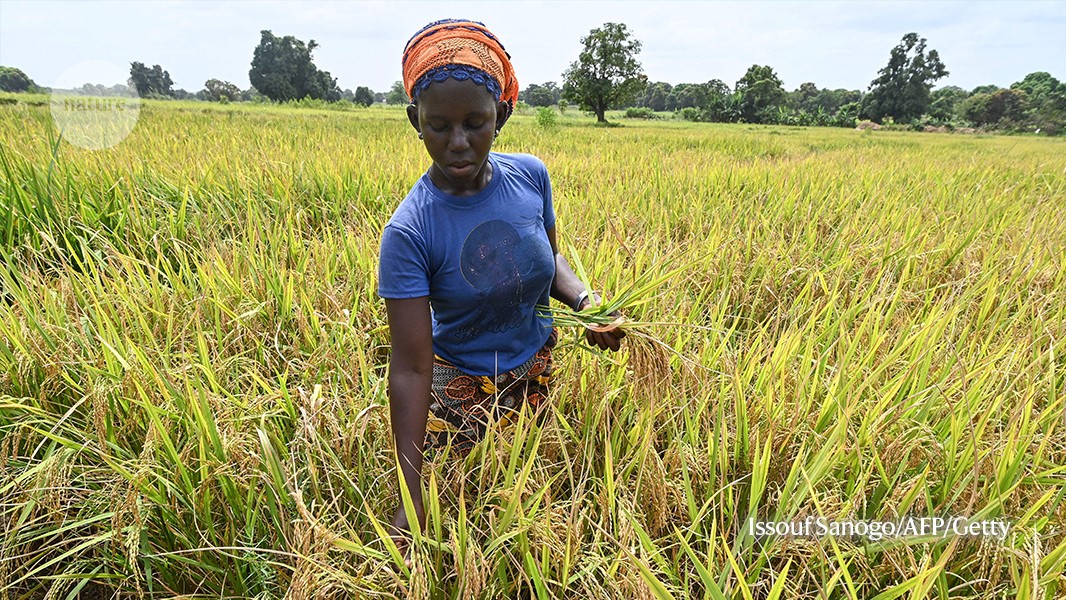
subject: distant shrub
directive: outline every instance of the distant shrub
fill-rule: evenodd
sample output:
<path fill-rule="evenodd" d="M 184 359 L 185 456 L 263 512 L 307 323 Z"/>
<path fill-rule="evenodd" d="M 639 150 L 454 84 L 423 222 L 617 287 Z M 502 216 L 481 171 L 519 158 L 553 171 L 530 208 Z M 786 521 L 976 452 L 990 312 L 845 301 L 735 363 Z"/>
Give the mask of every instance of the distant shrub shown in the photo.
<path fill-rule="evenodd" d="M 647 107 L 631 107 L 625 110 L 624 117 L 634 119 L 657 119 L 659 118 L 651 108 Z"/>
<path fill-rule="evenodd" d="M 539 127 L 546 129 L 552 129 L 558 126 L 556 111 L 549 107 L 541 107 L 537 109 L 536 120 Z"/>
<path fill-rule="evenodd" d="M 687 121 L 700 121 L 702 117 L 702 111 L 695 107 L 683 107 L 678 113 L 681 118 Z"/>

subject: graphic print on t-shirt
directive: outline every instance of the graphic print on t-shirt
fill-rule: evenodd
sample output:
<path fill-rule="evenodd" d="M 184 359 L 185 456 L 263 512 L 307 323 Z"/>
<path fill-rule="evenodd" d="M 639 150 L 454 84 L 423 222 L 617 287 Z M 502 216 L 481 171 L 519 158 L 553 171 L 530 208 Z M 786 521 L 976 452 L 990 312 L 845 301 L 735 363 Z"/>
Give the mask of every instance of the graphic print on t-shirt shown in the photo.
<path fill-rule="evenodd" d="M 476 291 L 478 313 L 469 326 L 456 331 L 457 338 L 464 340 L 477 335 L 479 330 L 498 333 L 520 326 L 528 317 L 528 310 L 533 303 L 524 298 L 525 292 L 524 281 L 531 275 L 534 268 L 534 258 L 544 243 L 533 234 L 521 238 L 515 227 L 503 220 L 490 220 L 474 228 L 464 240 L 460 256 L 460 270 L 463 277 Z"/>

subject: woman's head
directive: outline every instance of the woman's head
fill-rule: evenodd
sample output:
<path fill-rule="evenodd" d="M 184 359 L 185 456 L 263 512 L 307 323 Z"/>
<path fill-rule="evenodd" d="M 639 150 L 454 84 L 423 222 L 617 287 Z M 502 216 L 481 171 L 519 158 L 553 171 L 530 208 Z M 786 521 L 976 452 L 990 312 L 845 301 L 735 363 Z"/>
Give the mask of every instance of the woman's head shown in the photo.
<path fill-rule="evenodd" d="M 447 20 L 431 24 L 421 30 L 408 42 L 403 59 L 404 84 L 412 102 L 407 111 L 410 122 L 419 133 L 434 163 L 429 175 L 437 186 L 454 194 L 474 193 L 485 186 L 492 172 L 486 166 L 493 139 L 509 117 L 518 93 L 518 85 L 508 55 L 499 42 L 482 24 L 470 21 Z"/>
<path fill-rule="evenodd" d="M 486 88 L 497 101 L 506 101 L 511 109 L 518 98 L 519 85 L 510 61 L 510 56 L 498 39 L 480 22 L 456 19 L 448 19 L 431 23 L 420 30 L 407 42 L 402 59 L 403 83 L 412 103 L 417 103 L 421 93 L 431 85 L 450 79 L 462 81 L 469 80 Z"/>

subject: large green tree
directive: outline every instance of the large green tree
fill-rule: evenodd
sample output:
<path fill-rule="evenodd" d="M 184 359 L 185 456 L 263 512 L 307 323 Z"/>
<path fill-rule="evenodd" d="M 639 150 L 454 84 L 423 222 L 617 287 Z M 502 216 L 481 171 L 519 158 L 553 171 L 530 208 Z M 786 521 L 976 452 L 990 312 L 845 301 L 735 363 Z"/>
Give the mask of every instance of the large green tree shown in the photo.
<path fill-rule="evenodd" d="M 268 30 L 262 30 L 260 44 L 255 48 L 249 76 L 250 82 L 262 94 L 275 101 L 285 101 L 307 97 L 332 101 L 339 100 L 341 95 L 335 78 L 331 77 L 329 72 L 319 70 L 313 63 L 312 52 L 319 45 L 313 40 L 306 44 L 292 36 L 278 37 Z"/>
<path fill-rule="evenodd" d="M 0 66 L 0 91 L 11 92 L 24 92 L 35 86 L 34 82 L 20 69 L 12 67 Z"/>
<path fill-rule="evenodd" d="M 938 121 L 943 122 L 951 122 L 960 116 L 959 110 L 959 105 L 966 100 L 969 96 L 968 92 L 960 87 L 954 86 L 948 86 L 931 91 L 931 102 L 928 112 L 929 116 Z"/>
<path fill-rule="evenodd" d="M 949 74 L 934 48 L 926 52 L 926 39 L 913 32 L 904 35 L 900 43 L 891 50 L 889 63 L 879 71 L 879 76 L 871 82 L 869 92 L 863 100 L 863 113 L 869 118 L 877 122 L 889 117 L 898 122 L 918 118 L 929 109 L 931 102 L 931 90 L 933 83 Z"/>
<path fill-rule="evenodd" d="M 1014 128 L 1024 119 L 1024 111 L 1027 105 L 1027 96 L 1025 92 L 1019 89 L 1000 89 L 990 94 L 984 93 L 977 93 L 961 102 L 959 107 L 961 115 L 978 126 L 995 126 L 999 128 Z"/>
<path fill-rule="evenodd" d="M 557 104 L 560 98 L 561 91 L 555 82 L 549 81 L 542 85 L 534 84 L 530 84 L 520 95 L 520 99 L 531 106 L 540 107 L 545 107 Z"/>
<path fill-rule="evenodd" d="M 374 103 L 374 93 L 369 87 L 363 86 L 358 86 L 354 94 L 354 102 L 368 107 Z"/>
<path fill-rule="evenodd" d="M 702 112 L 701 119 L 705 121 L 718 122 L 736 122 L 740 117 L 741 97 L 735 93 L 721 80 L 715 79 L 703 84 L 705 95 L 705 100 L 701 106 Z"/>
<path fill-rule="evenodd" d="M 647 80 L 636 57 L 641 49 L 641 42 L 634 38 L 623 23 L 605 23 L 602 27 L 593 29 L 581 41 L 583 47 L 577 61 L 573 62 L 564 74 L 563 99 L 577 104 L 581 109 L 594 113 L 599 123 L 606 123 L 605 111 L 631 102 L 644 90 Z"/>
<path fill-rule="evenodd" d="M 1066 85 L 1060 82 L 1049 73 L 1043 71 L 1030 73 L 1024 77 L 1022 81 L 1012 84 L 1010 88 L 1023 90 L 1034 103 L 1041 103 L 1047 100 L 1049 96 L 1060 93 L 1066 93 Z"/>
<path fill-rule="evenodd" d="M 667 99 L 673 88 L 671 84 L 664 82 L 656 82 L 646 86 L 644 94 L 640 101 L 640 106 L 650 108 L 655 111 L 663 111 L 667 110 Z"/>
<path fill-rule="evenodd" d="M 409 98 L 402 81 L 395 81 L 386 95 L 385 100 L 387 104 L 404 104 L 408 102 Z"/>
<path fill-rule="evenodd" d="M 174 96 L 173 82 L 168 71 L 164 70 L 159 64 L 149 68 L 143 62 L 131 62 L 130 77 L 128 82 L 142 98 L 151 95 Z"/>
<path fill-rule="evenodd" d="M 835 114 L 843 104 L 861 101 L 862 93 L 856 90 L 836 89 L 819 89 L 813 82 L 805 82 L 798 88 L 788 94 L 788 101 L 791 107 L 802 113 L 813 115 L 820 112 L 829 115 Z"/>
<path fill-rule="evenodd" d="M 206 99 L 217 102 L 224 98 L 228 101 L 235 101 L 239 99 L 241 95 L 240 89 L 235 85 L 230 82 L 213 78 L 206 81 L 204 85 L 203 95 Z"/>
<path fill-rule="evenodd" d="M 792 108 L 802 112 L 815 113 L 820 106 L 819 102 L 821 91 L 814 82 L 806 82 L 801 84 L 799 88 L 788 94 L 788 101 Z"/>
<path fill-rule="evenodd" d="M 1025 91 L 1029 100 L 1026 112 L 1026 121 L 1031 130 L 1038 130 L 1051 135 L 1056 135 L 1066 128 L 1066 82 L 1061 82 L 1046 72 L 1035 72 L 1028 74 L 1022 81 L 1011 84 L 1011 89 Z"/>
<path fill-rule="evenodd" d="M 699 84 L 681 83 L 673 88 L 667 98 L 667 104 L 672 106 L 673 110 L 683 109 L 688 107 L 699 108 L 703 106 L 707 99 L 708 95 L 708 88 L 703 84 Z"/>
<path fill-rule="evenodd" d="M 735 91 L 741 95 L 741 116 L 746 122 L 755 123 L 772 122 L 771 116 L 786 101 L 786 94 L 781 80 L 770 66 L 752 65 L 741 79 L 736 82 Z"/>

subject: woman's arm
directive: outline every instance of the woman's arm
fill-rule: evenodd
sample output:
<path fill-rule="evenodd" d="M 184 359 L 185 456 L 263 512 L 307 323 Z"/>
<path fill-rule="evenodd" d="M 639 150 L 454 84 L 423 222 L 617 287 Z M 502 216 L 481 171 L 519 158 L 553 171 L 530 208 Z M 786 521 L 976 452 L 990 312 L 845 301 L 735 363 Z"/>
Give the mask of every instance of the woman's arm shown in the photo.
<path fill-rule="evenodd" d="M 566 259 L 559 251 L 558 247 L 555 226 L 546 229 L 547 236 L 555 258 L 555 266 L 556 270 L 551 289 L 551 297 L 577 310 L 582 310 L 590 304 L 591 300 L 587 299 L 582 302 L 582 306 L 573 306 L 580 293 L 587 291 L 584 284 L 576 275 Z M 620 341 L 625 336 L 625 332 L 619 329 L 604 331 L 598 331 L 586 330 L 586 340 L 591 345 L 595 345 L 604 350 L 609 349 L 616 352 L 620 347 Z"/>
<path fill-rule="evenodd" d="M 430 402 L 433 361 L 431 318 L 428 297 L 408 299 L 385 299 L 391 342 L 391 353 L 389 377 L 390 416 L 397 454 L 404 481 L 409 489 L 420 527 L 426 523 L 421 488 L 421 475 L 426 427 Z M 410 515 L 406 514 L 402 501 L 393 520 L 394 536 L 405 536 L 410 528 Z"/>

